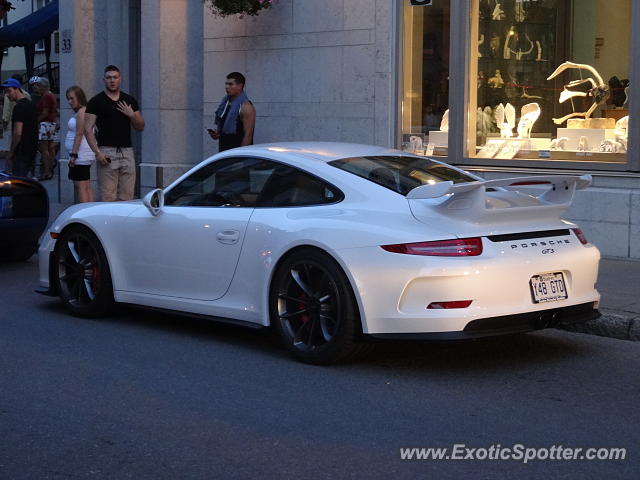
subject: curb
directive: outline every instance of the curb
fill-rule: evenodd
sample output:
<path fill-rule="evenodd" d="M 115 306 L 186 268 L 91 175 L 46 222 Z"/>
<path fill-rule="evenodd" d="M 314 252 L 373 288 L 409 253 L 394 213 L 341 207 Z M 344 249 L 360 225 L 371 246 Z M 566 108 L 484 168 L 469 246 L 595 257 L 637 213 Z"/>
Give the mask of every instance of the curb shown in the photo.
<path fill-rule="evenodd" d="M 624 340 L 635 341 L 640 341 L 640 315 L 632 313 L 602 311 L 602 317 L 582 323 L 563 326 L 559 326 L 558 328 L 568 331 L 583 333 Z"/>

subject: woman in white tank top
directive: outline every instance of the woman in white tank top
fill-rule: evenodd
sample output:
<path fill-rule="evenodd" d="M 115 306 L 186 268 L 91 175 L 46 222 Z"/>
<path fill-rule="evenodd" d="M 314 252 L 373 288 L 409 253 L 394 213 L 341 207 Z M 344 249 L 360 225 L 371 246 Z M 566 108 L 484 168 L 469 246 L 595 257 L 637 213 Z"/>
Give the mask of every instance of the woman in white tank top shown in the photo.
<path fill-rule="evenodd" d="M 95 155 L 90 148 L 84 134 L 84 124 L 85 108 L 87 103 L 86 96 L 81 88 L 77 86 L 73 86 L 66 90 L 66 97 L 70 107 L 74 110 L 75 114 L 68 122 L 68 130 L 65 143 L 65 147 L 69 153 L 69 179 L 73 180 L 78 200 L 81 203 L 94 201 L 93 191 L 90 182 L 90 167 L 95 161 Z"/>

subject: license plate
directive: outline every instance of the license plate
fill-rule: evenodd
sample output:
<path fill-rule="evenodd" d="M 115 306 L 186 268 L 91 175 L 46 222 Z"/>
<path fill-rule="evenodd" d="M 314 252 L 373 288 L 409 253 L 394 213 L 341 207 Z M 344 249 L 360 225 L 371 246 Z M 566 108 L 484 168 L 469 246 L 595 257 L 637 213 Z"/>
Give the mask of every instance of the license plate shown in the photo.
<path fill-rule="evenodd" d="M 535 303 L 542 303 L 562 300 L 568 298 L 563 275 L 561 272 L 556 272 L 552 273 L 547 273 L 533 276 L 530 280 L 530 285 L 534 304 Z"/>

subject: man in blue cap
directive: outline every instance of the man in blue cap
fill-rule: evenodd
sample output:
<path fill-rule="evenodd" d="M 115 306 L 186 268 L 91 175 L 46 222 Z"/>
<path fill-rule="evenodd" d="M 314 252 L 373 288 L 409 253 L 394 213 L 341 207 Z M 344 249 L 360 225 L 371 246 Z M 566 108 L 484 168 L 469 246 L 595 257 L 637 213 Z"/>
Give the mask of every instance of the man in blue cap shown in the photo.
<path fill-rule="evenodd" d="M 3 106 L 2 120 L 3 124 L 3 129 L 6 130 L 11 121 L 14 105 L 15 107 L 15 102 L 10 101 L 5 95 Z M 20 87 L 22 92 L 28 100 L 31 100 L 31 96 L 27 90 L 24 87 Z M 21 83 L 22 76 L 19 74 L 15 74 L 10 77 Z"/>
<path fill-rule="evenodd" d="M 36 106 L 30 101 L 25 96 L 22 92 L 20 82 L 14 78 L 10 78 L 0 85 L 5 89 L 5 92 L 9 100 L 16 102 L 12 114 L 12 140 L 8 158 L 8 166 L 7 170 L 12 170 L 12 173 L 18 176 L 26 176 L 33 168 L 38 145 L 38 127 Z"/>

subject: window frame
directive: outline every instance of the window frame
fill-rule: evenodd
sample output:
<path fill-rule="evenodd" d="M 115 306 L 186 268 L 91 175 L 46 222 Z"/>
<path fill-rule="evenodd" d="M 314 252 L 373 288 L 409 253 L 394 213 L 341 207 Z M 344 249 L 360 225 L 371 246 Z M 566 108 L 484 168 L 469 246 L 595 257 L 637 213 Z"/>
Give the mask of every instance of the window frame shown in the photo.
<path fill-rule="evenodd" d="M 32 8 L 32 12 L 38 11 L 39 10 L 44 7 L 52 1 L 53 0 L 35 0 L 35 5 L 32 5 L 36 8 Z M 34 47 L 34 51 L 40 53 L 45 51 L 44 41 L 45 40 L 41 39 L 36 42 Z"/>

